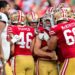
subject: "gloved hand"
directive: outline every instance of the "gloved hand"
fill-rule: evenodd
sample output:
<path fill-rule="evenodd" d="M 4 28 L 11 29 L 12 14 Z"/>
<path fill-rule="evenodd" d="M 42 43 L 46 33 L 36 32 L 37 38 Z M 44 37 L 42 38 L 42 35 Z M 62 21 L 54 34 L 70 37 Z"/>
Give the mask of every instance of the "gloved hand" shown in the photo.
<path fill-rule="evenodd" d="M 40 33 L 39 32 L 38 37 L 40 40 L 44 40 L 44 33 Z"/>
<path fill-rule="evenodd" d="M 11 40 L 11 41 L 13 44 L 20 40 L 22 38 L 18 35 L 14 35 L 12 39 Z"/>
<path fill-rule="evenodd" d="M 45 41 L 49 40 L 50 37 L 49 36 L 47 33 L 47 32 L 44 31 L 44 39 Z"/>

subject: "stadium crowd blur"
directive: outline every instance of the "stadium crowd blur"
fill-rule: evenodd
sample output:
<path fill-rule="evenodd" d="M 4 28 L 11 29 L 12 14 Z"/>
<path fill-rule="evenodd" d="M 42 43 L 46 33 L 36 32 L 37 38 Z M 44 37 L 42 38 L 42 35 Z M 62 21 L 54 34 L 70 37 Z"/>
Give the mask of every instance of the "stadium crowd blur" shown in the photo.
<path fill-rule="evenodd" d="M 71 5 L 71 6 L 73 9 L 74 12 L 75 10 L 74 6 L 75 8 L 74 4 L 75 6 L 75 0 L 5 0 L 9 2 L 12 8 L 12 12 L 16 10 L 14 9 L 20 9 L 24 11 L 26 13 L 31 12 L 29 11 L 33 11 L 39 14 L 40 17 L 42 17 L 45 13 L 48 7 L 55 6 L 59 5 L 61 3 L 65 3 L 66 6 L 67 4 Z"/>

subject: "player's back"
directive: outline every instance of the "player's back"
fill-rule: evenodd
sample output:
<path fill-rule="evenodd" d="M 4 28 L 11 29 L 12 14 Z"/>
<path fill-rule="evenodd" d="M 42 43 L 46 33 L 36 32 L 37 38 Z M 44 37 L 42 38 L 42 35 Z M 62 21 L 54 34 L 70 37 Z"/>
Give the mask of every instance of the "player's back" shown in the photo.
<path fill-rule="evenodd" d="M 51 30 L 53 33 L 51 34 L 56 34 L 56 35 L 58 38 L 58 45 L 59 51 L 60 49 L 62 53 L 64 57 L 64 58 L 68 58 L 75 57 L 75 21 L 71 20 L 67 21 L 69 22 L 59 24 L 54 26 L 54 27 L 51 28 Z"/>
<path fill-rule="evenodd" d="M 31 55 L 32 53 L 30 50 L 30 45 L 34 37 L 34 28 L 33 28 L 29 26 L 13 26 L 13 29 L 14 33 L 13 31 L 14 35 L 19 35 L 20 39 L 21 37 L 20 41 L 18 41 L 15 45 L 15 55 Z"/>

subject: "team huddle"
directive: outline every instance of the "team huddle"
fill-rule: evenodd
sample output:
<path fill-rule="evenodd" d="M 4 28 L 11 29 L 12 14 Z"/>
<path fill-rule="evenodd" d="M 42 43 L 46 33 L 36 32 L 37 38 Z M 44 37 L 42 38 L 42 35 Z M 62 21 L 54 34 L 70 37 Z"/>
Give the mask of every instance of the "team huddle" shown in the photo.
<path fill-rule="evenodd" d="M 9 19 L 9 21 L 5 13 L 7 12 L 0 12 L 0 48 L 0 75 L 75 75 L 75 69 L 74 71 L 75 61 L 75 14 L 72 9 L 69 5 L 67 6 L 63 3 L 58 6 L 54 7 L 49 7 L 46 12 L 44 16 L 40 17 L 37 13 L 32 11 L 26 14 L 21 10 L 17 10 L 9 14 L 8 13 Z M 4 5 L 3 4 L 7 6 L 9 4 L 5 1 L 2 1 L 0 5 Z M 0 10 L 2 7 L 0 6 Z"/>

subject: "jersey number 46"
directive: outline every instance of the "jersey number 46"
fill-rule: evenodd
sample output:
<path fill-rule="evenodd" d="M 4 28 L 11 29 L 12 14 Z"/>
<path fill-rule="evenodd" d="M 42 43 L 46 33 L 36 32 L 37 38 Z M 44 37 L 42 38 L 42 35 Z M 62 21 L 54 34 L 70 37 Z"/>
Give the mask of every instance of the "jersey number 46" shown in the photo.
<path fill-rule="evenodd" d="M 21 39 L 17 44 L 21 45 L 20 46 L 20 48 L 25 48 L 29 49 L 30 48 L 30 44 L 32 41 L 33 40 L 29 38 L 33 36 L 34 35 L 30 32 L 29 32 L 25 34 L 24 32 L 20 32 L 19 37 L 20 35 Z M 26 36 L 25 37 L 25 35 L 26 35 Z M 26 41 L 25 42 L 25 40 L 26 40 Z"/>

